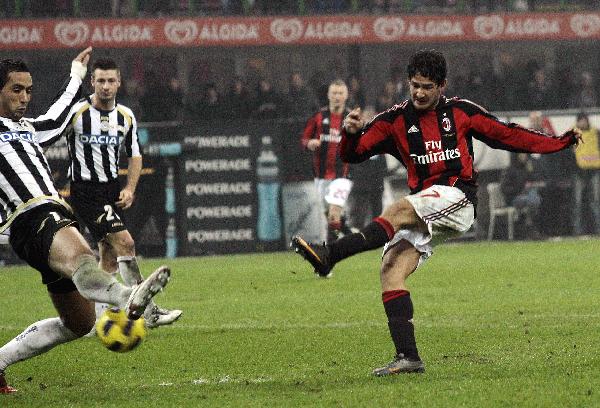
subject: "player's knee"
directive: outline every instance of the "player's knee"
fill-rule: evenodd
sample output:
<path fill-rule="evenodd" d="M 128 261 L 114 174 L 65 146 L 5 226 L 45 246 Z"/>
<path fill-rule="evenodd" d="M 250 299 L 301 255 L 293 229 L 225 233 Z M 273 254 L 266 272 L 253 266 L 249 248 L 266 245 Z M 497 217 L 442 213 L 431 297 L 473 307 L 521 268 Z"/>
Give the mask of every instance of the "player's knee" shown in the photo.
<path fill-rule="evenodd" d="M 134 255 L 135 251 L 135 243 L 133 239 L 129 233 L 125 233 L 116 235 L 111 239 L 110 243 L 114 249 L 117 255 Z"/>

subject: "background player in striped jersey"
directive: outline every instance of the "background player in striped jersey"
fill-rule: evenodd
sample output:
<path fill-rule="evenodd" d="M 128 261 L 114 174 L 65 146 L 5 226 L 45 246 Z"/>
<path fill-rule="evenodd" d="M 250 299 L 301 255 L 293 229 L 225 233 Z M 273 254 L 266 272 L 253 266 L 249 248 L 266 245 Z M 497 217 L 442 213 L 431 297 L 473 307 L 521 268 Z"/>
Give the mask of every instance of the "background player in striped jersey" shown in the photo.
<path fill-rule="evenodd" d="M 432 49 L 416 52 L 410 59 L 407 68 L 410 99 L 379 114 L 365 125 L 357 108 L 345 118 L 341 150 L 342 160 L 352 163 L 363 161 L 374 155 L 385 153 L 392 155 L 406 167 L 411 194 L 387 207 L 382 214 L 358 233 L 348 235 L 332 243 L 321 246 L 309 244 L 300 237 L 292 238 L 292 247 L 313 265 L 317 273 L 327 276 L 336 263 L 357 253 L 384 246 L 381 270 L 382 299 L 388 320 L 388 326 L 396 351 L 396 356 L 388 365 L 374 370 L 373 374 L 379 376 L 409 372 L 424 372 L 424 365 L 417 351 L 413 322 L 413 305 L 406 283 L 408 276 L 431 255 L 436 244 L 466 232 L 474 222 L 477 199 L 477 173 L 473 167 L 473 153 L 472 138 L 476 138 L 493 147 L 516 152 L 550 153 L 562 150 L 579 142 L 581 135 L 578 130 L 571 130 L 556 138 L 512 124 L 502 122 L 474 103 L 458 98 L 449 99 L 442 95 L 447 83 L 447 69 L 444 55 Z"/>
<path fill-rule="evenodd" d="M 25 118 L 26 109 L 31 99 L 32 77 L 25 63 L 20 60 L 0 60 L 0 234 L 11 228 L 9 241 L 16 254 L 39 272 L 59 317 L 50 318 L 34 323 L 0 349 L 0 395 L 17 391 L 6 383 L 4 372 L 8 366 L 43 353 L 59 345 L 83 336 L 91 330 L 95 320 L 93 301 L 105 302 L 123 307 L 131 318 L 136 319 L 142 315 L 154 295 L 166 285 L 170 275 L 169 267 L 161 266 L 145 281 L 133 289 L 117 282 L 114 277 L 99 268 L 94 254 L 79 232 L 70 207 L 62 199 L 54 186 L 50 169 L 39 144 L 63 131 L 65 117 L 80 95 L 82 80 L 85 76 L 91 51 L 91 46 L 79 54 L 72 63 L 70 79 L 46 113 L 34 119 Z"/>
<path fill-rule="evenodd" d="M 321 200 L 327 220 L 327 241 L 333 241 L 339 236 L 340 232 L 350 232 L 346 226 L 343 211 L 352 187 L 352 182 L 348 179 L 349 171 L 349 165 L 342 162 L 338 152 L 343 118 L 349 111 L 346 107 L 346 102 L 348 98 L 348 89 L 343 80 L 335 80 L 329 85 L 327 97 L 329 102 L 328 106 L 322 108 L 308 120 L 302 135 L 301 142 L 302 146 L 313 153 L 313 173 L 318 196 Z"/>
<path fill-rule="evenodd" d="M 82 99 L 73 106 L 67 118 L 68 125 L 63 134 L 66 135 L 71 163 L 70 162 L 71 193 L 70 202 L 76 214 L 88 228 L 99 249 L 101 269 L 115 274 L 117 269 L 126 285 L 131 286 L 139 284 L 143 279 L 136 260 L 134 241 L 123 221 L 123 210 L 130 208 L 133 202 L 142 167 L 142 159 L 137 132 L 137 123 L 134 113 L 127 107 L 116 102 L 117 93 L 121 83 L 120 69 L 112 59 L 103 58 L 95 60 L 91 70 L 91 84 L 94 90 L 93 94 Z M 155 327 L 172 323 L 180 317 L 182 311 L 161 308 L 152 303 L 146 310 L 145 317 L 148 327 Z M 118 179 L 119 161 L 121 148 L 126 152 L 128 163 L 126 184 L 122 189 Z M 104 304 L 96 304 L 96 312 L 98 317 L 108 305 Z M 60 135 L 43 143 L 44 147 L 59 139 Z"/>

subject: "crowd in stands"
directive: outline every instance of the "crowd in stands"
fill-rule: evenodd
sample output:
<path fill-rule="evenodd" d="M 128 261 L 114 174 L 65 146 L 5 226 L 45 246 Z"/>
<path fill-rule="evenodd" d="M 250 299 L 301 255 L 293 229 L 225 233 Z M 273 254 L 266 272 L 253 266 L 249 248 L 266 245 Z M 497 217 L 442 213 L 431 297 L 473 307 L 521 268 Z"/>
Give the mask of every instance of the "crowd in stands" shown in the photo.
<path fill-rule="evenodd" d="M 278 1 L 262 0 L 48 0 L 41 1 L 26 0 L 0 0 L 0 17 L 19 17 L 23 16 L 36 18 L 55 17 L 140 17 L 170 15 L 189 15 L 208 16 L 231 15 L 275 15 L 280 14 L 303 15 L 351 13 L 462 13 L 506 11 L 557 11 L 590 9 L 597 8 L 597 2 L 590 0 L 416 0 L 282 0 Z"/>
<path fill-rule="evenodd" d="M 326 85 L 334 78 L 320 71 L 307 75 L 297 71 L 292 72 L 286 81 L 274 82 L 267 73 L 263 76 L 233 77 L 220 83 L 190 79 L 191 85 L 184 87 L 176 77 L 166 81 L 154 71 L 148 71 L 141 82 L 125 77 L 120 99 L 135 110 L 142 121 L 151 122 L 178 120 L 202 121 L 233 117 L 241 119 L 304 119 L 318 107 L 326 105 Z M 576 67 L 571 71 L 550 69 L 537 60 L 515 62 L 509 52 L 499 52 L 498 57 L 499 63 L 489 67 L 481 65 L 457 66 L 450 73 L 447 96 L 457 96 L 476 101 L 492 112 L 534 110 L 585 109 L 600 106 L 599 85 L 590 71 Z M 405 72 L 393 69 L 379 89 L 364 89 L 361 76 L 352 74 L 343 76 L 349 88 L 349 106 L 371 107 L 377 113 L 408 98 Z"/>

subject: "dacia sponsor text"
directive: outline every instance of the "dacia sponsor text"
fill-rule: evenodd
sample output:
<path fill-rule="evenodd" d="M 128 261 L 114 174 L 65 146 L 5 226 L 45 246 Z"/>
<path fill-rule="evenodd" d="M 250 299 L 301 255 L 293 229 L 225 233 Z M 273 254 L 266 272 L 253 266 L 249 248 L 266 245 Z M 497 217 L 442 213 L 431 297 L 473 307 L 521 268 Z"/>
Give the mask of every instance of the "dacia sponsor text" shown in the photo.
<path fill-rule="evenodd" d="M 82 134 L 78 136 L 80 141 L 85 144 L 104 145 L 119 145 L 119 136 L 105 135 L 96 135 Z"/>
<path fill-rule="evenodd" d="M 31 143 L 37 143 L 37 138 L 33 133 L 29 132 L 23 132 L 14 131 L 10 132 L 6 132 L 0 133 L 0 141 L 5 142 L 11 142 L 17 140 L 26 142 Z"/>

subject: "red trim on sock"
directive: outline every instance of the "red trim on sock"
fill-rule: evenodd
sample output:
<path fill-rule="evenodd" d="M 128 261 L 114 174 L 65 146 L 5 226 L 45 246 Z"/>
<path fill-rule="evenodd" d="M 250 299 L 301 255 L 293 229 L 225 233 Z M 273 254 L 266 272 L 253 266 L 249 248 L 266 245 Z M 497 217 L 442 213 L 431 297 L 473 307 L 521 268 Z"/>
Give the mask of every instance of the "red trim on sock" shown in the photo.
<path fill-rule="evenodd" d="M 377 217 L 373 219 L 373 221 L 379 224 L 380 224 L 387 234 L 388 238 L 388 240 L 391 240 L 395 234 L 395 231 L 393 227 L 390 222 L 385 219 L 381 217 Z"/>
<path fill-rule="evenodd" d="M 386 291 L 382 292 L 382 299 L 383 303 L 385 303 L 402 296 L 410 295 L 410 292 L 406 290 L 394 290 L 390 291 Z"/>
<path fill-rule="evenodd" d="M 340 230 L 342 227 L 342 222 L 340 221 L 336 221 L 338 222 L 329 222 L 328 226 L 332 229 L 335 230 Z"/>

